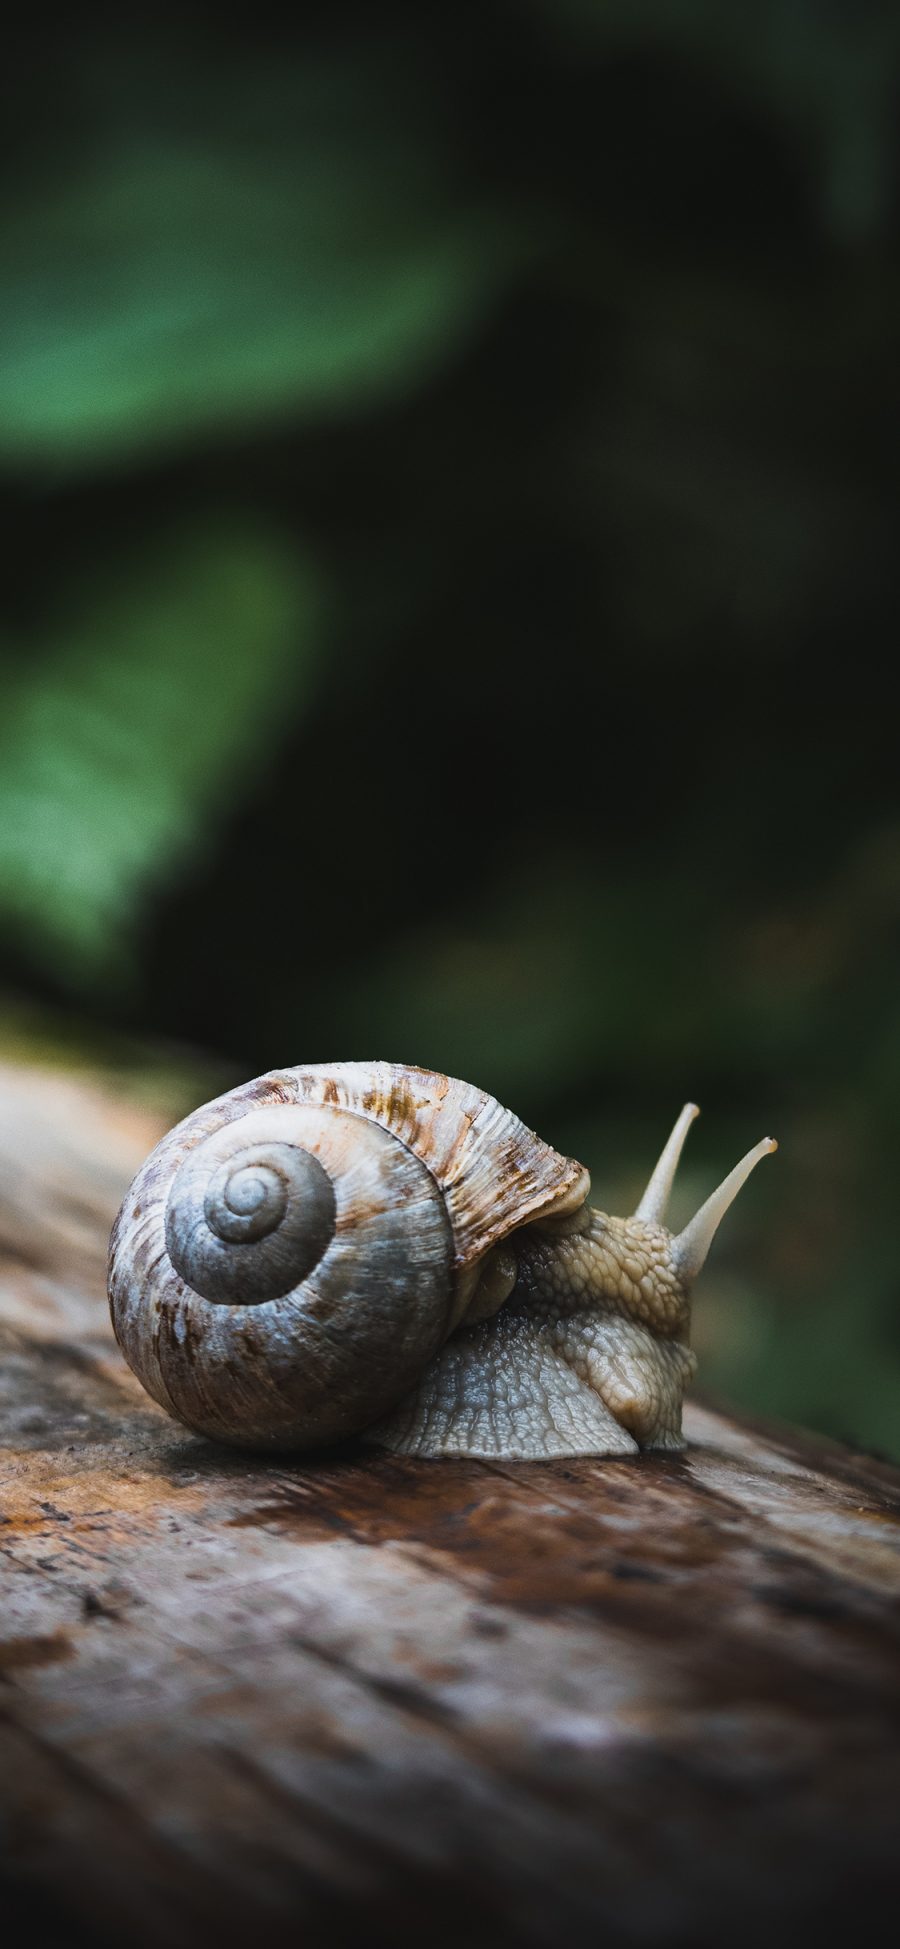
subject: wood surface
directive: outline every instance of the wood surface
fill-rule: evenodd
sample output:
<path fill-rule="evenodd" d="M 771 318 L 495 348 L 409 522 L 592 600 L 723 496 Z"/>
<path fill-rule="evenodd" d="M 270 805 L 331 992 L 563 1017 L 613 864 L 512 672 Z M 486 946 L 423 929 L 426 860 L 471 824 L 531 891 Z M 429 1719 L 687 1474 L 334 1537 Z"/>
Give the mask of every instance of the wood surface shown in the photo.
<path fill-rule="evenodd" d="M 757 1428 L 695 1404 L 686 1456 L 518 1465 L 396 1459 L 358 1448 L 301 1463 L 254 1461 L 195 1439 L 150 1403 L 126 1369 L 111 1338 L 104 1294 L 105 1240 L 120 1194 L 164 1123 L 93 1080 L 8 1065 L 0 1069 L 0 1463 L 0 1816 L 4 1845 L 0 1941 L 10 1944 L 265 1944 L 729 1945 L 857 1939 L 900 1892 L 899 1476 L 887 1465 L 789 1431 Z"/>

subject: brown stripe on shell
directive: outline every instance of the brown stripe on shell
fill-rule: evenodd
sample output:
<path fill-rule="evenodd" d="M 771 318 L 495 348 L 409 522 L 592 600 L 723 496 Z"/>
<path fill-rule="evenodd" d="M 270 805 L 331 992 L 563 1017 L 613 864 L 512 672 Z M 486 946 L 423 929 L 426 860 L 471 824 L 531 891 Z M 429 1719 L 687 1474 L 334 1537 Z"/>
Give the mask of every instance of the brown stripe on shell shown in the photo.
<path fill-rule="evenodd" d="M 413 1066 L 381 1062 L 317 1064 L 274 1072 L 259 1080 L 285 1092 L 292 1085 L 298 1102 L 332 1104 L 354 1111 L 388 1128 L 425 1163 L 445 1195 L 453 1234 L 457 1270 L 471 1264 L 524 1223 L 575 1210 L 585 1201 L 590 1187 L 589 1173 L 576 1161 L 559 1154 L 486 1092 L 465 1082 Z"/>

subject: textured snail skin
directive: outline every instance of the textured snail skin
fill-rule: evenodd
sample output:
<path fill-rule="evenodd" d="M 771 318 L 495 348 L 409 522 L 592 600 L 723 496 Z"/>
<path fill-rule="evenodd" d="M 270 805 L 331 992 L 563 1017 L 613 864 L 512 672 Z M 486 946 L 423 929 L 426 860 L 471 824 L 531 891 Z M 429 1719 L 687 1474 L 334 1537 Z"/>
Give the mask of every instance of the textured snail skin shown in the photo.
<path fill-rule="evenodd" d="M 688 1340 L 690 1288 L 724 1210 L 771 1140 L 751 1152 L 676 1239 L 661 1220 L 694 1105 L 685 1106 L 633 1218 L 614 1219 L 586 1205 L 590 1182 L 584 1167 L 552 1150 L 485 1092 L 433 1072 L 387 1063 L 341 1063 L 274 1071 L 200 1109 L 166 1136 L 139 1172 L 117 1217 L 110 1244 L 109 1293 L 113 1327 L 126 1358 L 156 1401 L 200 1434 L 239 1446 L 297 1451 L 356 1436 L 405 1453 L 537 1457 L 681 1448 L 682 1396 L 695 1365 Z"/>
<path fill-rule="evenodd" d="M 681 1420 L 684 1387 L 695 1371 L 696 1358 L 686 1345 L 689 1305 L 666 1260 L 669 1235 L 663 1228 L 614 1219 L 585 1206 L 576 1230 L 537 1225 L 516 1237 L 517 1280 L 510 1298 L 494 1319 L 462 1329 L 440 1349 L 414 1392 L 375 1433 L 385 1446 L 410 1453 L 467 1453 L 488 1457 L 515 1456 L 528 1459 L 579 1454 L 635 1454 L 640 1448 L 682 1449 Z"/>

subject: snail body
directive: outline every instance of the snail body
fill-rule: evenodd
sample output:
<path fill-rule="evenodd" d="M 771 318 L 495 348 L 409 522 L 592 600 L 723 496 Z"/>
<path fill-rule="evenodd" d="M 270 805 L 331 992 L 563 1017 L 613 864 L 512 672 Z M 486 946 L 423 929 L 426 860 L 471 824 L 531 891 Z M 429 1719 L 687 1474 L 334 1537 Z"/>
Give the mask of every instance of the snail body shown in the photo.
<path fill-rule="evenodd" d="M 756 1147 L 677 1239 L 660 1222 L 684 1138 L 696 1110 L 686 1105 L 633 1218 L 612 1219 L 588 1206 L 589 1173 L 555 1151 L 484 1091 L 433 1072 L 390 1063 L 336 1063 L 275 1070 L 195 1111 L 164 1138 L 138 1173 L 116 1220 L 110 1244 L 109 1292 L 113 1329 L 129 1363 L 155 1400 L 198 1433 L 251 1448 L 302 1450 L 359 1434 L 402 1452 L 524 1456 L 633 1452 L 642 1447 L 681 1447 L 681 1396 L 695 1364 L 687 1343 L 690 1289 L 722 1212 L 771 1140 Z"/>

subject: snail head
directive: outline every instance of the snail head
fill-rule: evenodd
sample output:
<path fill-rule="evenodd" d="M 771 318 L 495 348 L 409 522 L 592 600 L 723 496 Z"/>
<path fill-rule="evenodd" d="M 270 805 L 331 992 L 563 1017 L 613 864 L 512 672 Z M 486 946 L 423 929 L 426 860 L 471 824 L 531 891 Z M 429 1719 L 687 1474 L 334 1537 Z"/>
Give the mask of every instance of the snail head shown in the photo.
<path fill-rule="evenodd" d="M 591 1239 L 590 1280 L 594 1298 L 630 1315 L 662 1335 L 682 1333 L 688 1325 L 691 1290 L 704 1264 L 720 1222 L 760 1159 L 778 1149 L 775 1140 L 766 1136 L 743 1157 L 680 1232 L 674 1235 L 663 1223 L 686 1136 L 700 1109 L 690 1102 L 683 1107 L 633 1215 L 621 1220 L 588 1208 L 577 1223 Z"/>

